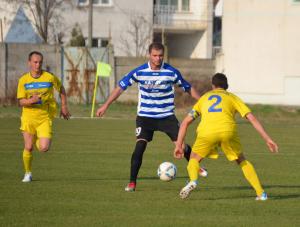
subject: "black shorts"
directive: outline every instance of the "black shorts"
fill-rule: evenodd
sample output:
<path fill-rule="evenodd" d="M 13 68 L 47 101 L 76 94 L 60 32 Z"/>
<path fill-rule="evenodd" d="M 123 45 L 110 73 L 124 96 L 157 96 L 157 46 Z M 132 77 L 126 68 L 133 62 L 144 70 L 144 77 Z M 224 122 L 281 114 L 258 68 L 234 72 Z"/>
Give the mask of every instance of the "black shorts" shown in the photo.
<path fill-rule="evenodd" d="M 176 115 L 173 115 L 168 117 L 160 119 L 157 119 L 146 117 L 137 116 L 136 121 L 136 138 L 139 139 L 144 139 L 148 141 L 148 142 L 152 141 L 153 135 L 155 131 L 160 131 L 166 133 L 172 141 L 177 141 L 178 134 L 180 125 L 179 122 L 175 116 Z"/>

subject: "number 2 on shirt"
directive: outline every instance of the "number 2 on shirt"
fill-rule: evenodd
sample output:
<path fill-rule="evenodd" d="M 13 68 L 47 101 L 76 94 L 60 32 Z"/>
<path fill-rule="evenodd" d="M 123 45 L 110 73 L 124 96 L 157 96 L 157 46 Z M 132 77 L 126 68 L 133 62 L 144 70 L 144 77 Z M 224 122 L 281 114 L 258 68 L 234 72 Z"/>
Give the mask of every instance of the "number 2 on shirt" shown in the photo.
<path fill-rule="evenodd" d="M 207 99 L 210 100 L 215 100 L 215 102 L 208 108 L 208 112 L 222 112 L 222 108 L 217 108 L 217 107 L 220 103 L 222 100 L 222 98 L 218 95 L 212 95 Z"/>

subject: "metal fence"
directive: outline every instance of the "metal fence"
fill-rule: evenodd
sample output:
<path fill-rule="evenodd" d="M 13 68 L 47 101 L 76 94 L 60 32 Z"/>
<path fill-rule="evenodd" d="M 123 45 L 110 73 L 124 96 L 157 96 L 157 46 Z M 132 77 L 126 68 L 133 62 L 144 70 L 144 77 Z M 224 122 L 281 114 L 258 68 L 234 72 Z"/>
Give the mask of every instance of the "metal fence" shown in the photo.
<path fill-rule="evenodd" d="M 2 44 L 0 46 L 0 103 L 10 104 L 16 102 L 16 96 L 18 80 L 23 74 L 29 70 L 27 65 L 28 55 L 32 50 L 40 51 L 44 56 L 44 69 L 58 76 L 62 81 L 66 89 L 70 102 L 77 103 L 91 103 L 97 66 L 97 62 L 101 61 L 105 62 L 109 62 L 109 52 L 107 48 L 96 48 L 66 47 L 51 45 L 29 44 Z M 98 86 L 99 91 L 96 98 L 97 102 L 100 102 L 106 99 L 109 93 L 109 79 L 100 79 Z"/>

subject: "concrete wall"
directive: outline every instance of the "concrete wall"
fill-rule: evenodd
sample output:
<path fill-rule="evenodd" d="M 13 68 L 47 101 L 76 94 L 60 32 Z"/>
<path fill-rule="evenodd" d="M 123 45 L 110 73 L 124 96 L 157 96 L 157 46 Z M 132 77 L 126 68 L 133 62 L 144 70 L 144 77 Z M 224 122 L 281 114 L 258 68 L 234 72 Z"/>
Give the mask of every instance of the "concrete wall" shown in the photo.
<path fill-rule="evenodd" d="M 236 93 L 248 103 L 278 104 L 291 105 L 300 105 L 300 68 L 299 64 L 300 46 L 300 30 L 298 29 L 300 22 L 300 3 L 295 3 L 291 0 L 267 0 L 263 1 L 259 0 L 232 0 L 230 1 L 224 1 L 223 16 L 222 52 L 217 59 L 217 71 L 222 71 L 226 73 L 229 78 L 230 90 Z"/>
<path fill-rule="evenodd" d="M 42 52 L 44 56 L 44 68 L 60 77 L 61 67 L 60 52 L 60 47 L 48 45 L 26 44 L 1 44 L 0 47 L 0 89 L 1 87 L 0 98 L 3 100 L 6 96 L 6 100 L 15 100 L 16 97 L 17 85 L 19 77 L 24 73 L 29 71 L 27 63 L 28 59 L 28 54 L 32 51 L 36 50 Z"/>
<path fill-rule="evenodd" d="M 5 102 L 16 101 L 16 96 L 18 80 L 23 74 L 29 70 L 27 63 L 29 53 L 34 50 L 42 52 L 44 56 L 44 68 L 61 78 L 65 86 L 69 101 L 75 103 L 90 103 L 92 95 L 97 61 L 109 62 L 112 66 L 113 70 L 111 77 L 107 79 L 100 78 L 100 93 L 98 91 L 97 102 L 104 101 L 121 78 L 136 67 L 148 61 L 146 58 L 114 57 L 111 49 L 106 50 L 94 48 L 87 52 L 85 48 L 62 48 L 58 46 L 31 44 L 0 44 L 0 101 Z M 210 88 L 210 79 L 215 71 L 215 63 L 211 60 L 203 60 L 176 58 L 170 58 L 168 62 L 172 65 L 180 70 L 185 79 L 191 83 L 201 94 Z M 118 99 L 125 102 L 132 101 L 137 102 L 137 86 L 133 85 Z M 193 103 L 194 101 L 178 89 L 176 93 L 177 96 L 176 101 L 178 105 Z"/>
<path fill-rule="evenodd" d="M 0 44 L 0 103 L 16 102 L 16 98 L 18 79 L 25 73 L 29 71 L 28 64 L 28 54 L 34 50 L 39 51 L 44 55 L 43 68 L 44 69 L 53 73 L 61 79 L 65 87 L 70 102 L 75 103 L 91 103 L 93 94 L 96 69 L 98 61 L 107 62 L 114 66 L 113 60 L 114 60 L 110 49 L 100 48 L 90 48 L 92 49 L 71 47 L 67 48 L 63 48 L 57 45 L 21 44 Z M 99 102 L 105 100 L 108 96 L 110 92 L 110 84 L 114 82 L 114 71 L 109 79 L 103 78 L 99 78 L 99 83 L 96 101 Z"/>

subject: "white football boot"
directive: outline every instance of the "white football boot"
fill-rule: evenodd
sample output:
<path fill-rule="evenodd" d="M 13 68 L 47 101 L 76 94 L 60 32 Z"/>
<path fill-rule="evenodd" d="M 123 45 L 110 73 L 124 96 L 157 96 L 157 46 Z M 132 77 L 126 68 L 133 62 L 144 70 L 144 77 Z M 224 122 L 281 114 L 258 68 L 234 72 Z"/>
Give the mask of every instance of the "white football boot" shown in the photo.
<path fill-rule="evenodd" d="M 191 191 L 192 191 L 197 187 L 197 183 L 194 181 L 190 181 L 183 189 L 182 187 L 182 191 L 181 189 L 179 196 L 180 194 L 180 198 L 184 199 L 188 197 Z"/>
<path fill-rule="evenodd" d="M 30 172 L 26 173 L 25 173 L 24 177 L 22 181 L 22 182 L 27 183 L 32 181 L 32 173 Z"/>
<path fill-rule="evenodd" d="M 264 201 L 268 199 L 267 193 L 265 192 L 263 192 L 261 196 L 257 196 L 256 199 L 256 201 Z"/>
<path fill-rule="evenodd" d="M 199 171 L 199 175 L 202 177 L 207 177 L 208 176 L 208 172 L 206 168 L 202 167 L 200 167 Z"/>

